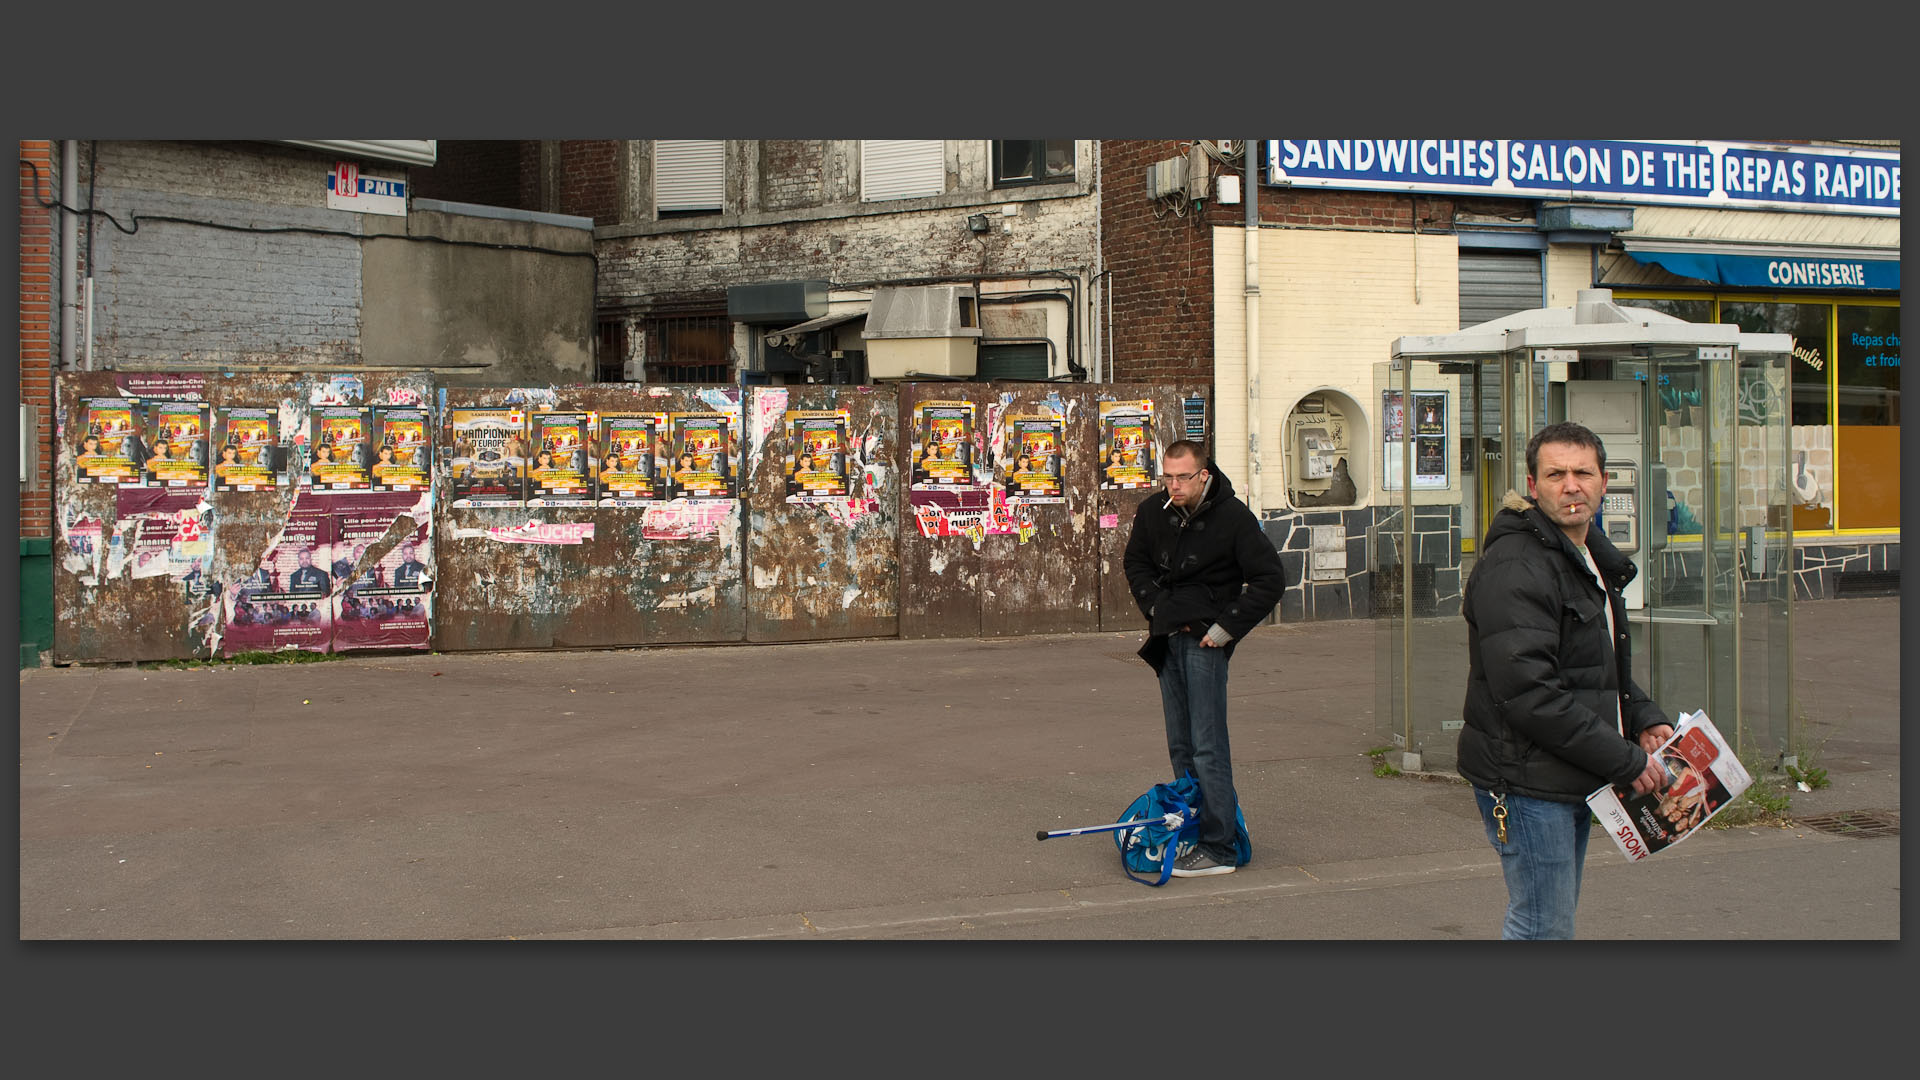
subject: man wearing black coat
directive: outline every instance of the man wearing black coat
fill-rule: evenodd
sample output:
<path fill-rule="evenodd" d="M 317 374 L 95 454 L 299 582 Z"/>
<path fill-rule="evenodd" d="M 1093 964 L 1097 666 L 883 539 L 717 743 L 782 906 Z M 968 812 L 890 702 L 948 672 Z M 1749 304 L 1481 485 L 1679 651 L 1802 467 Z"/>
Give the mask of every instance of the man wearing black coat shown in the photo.
<path fill-rule="evenodd" d="M 1227 666 L 1237 642 L 1271 613 L 1286 585 L 1281 560 L 1253 512 L 1234 495 L 1233 487 L 1196 442 L 1182 440 L 1170 444 L 1161 458 L 1165 488 L 1148 496 L 1137 508 L 1123 563 L 1133 596 L 1149 622 L 1149 636 L 1140 653 L 1159 677 L 1170 757 L 1175 778 L 1191 773 L 1199 785 L 1202 800 L 1200 829 L 1194 848 L 1177 859 L 1171 875 L 1185 877 L 1233 873 L 1239 862 L 1236 844 L 1237 796 L 1233 786 L 1226 712 Z"/>
<path fill-rule="evenodd" d="M 1468 624 L 1469 672 L 1458 751 L 1458 772 L 1473 784 L 1489 841 L 1498 853 L 1509 895 L 1503 938 L 1571 938 L 1590 826 L 1586 796 L 1608 783 L 1643 794 L 1665 789 L 1669 778 L 1653 753 L 1673 732 L 1659 707 L 1632 681 L 1623 590 L 1637 570 L 1607 539 L 1597 520 L 1605 489 L 1605 450 L 1597 435 L 1579 424 L 1561 422 L 1538 431 L 1526 448 L 1529 499 L 1511 491 L 1493 521 L 1465 590 L 1463 614 Z"/>

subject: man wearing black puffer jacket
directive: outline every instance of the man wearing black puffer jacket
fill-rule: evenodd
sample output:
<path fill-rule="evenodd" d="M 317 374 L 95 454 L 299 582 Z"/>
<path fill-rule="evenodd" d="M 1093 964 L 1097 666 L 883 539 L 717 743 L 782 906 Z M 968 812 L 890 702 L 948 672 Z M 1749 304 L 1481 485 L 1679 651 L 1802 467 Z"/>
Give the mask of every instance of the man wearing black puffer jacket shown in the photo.
<path fill-rule="evenodd" d="M 1546 426 L 1531 439 L 1526 451 L 1530 500 L 1510 491 L 1490 527 L 1465 591 L 1463 613 L 1468 625 L 1469 675 L 1458 747 L 1458 772 L 1473 784 L 1489 841 L 1498 853 L 1510 898 L 1501 935 L 1506 939 L 1571 938 L 1590 826 L 1586 795 L 1608 783 L 1643 794 L 1664 789 L 1669 777 L 1652 753 L 1673 732 L 1658 706 L 1632 680 L 1623 591 L 1637 568 L 1606 539 L 1596 520 L 1605 488 L 1605 447 L 1593 432 L 1577 423 Z"/>
<path fill-rule="evenodd" d="M 1281 560 L 1252 511 L 1234 495 L 1233 487 L 1196 442 L 1182 440 L 1169 444 L 1161 460 L 1166 488 L 1149 495 L 1137 508 L 1123 563 L 1133 596 L 1149 622 L 1149 636 L 1140 653 L 1159 677 L 1171 764 L 1175 778 L 1192 773 L 1201 792 L 1201 824 L 1194 848 L 1178 858 L 1170 874 L 1185 877 L 1232 873 L 1239 866 L 1236 845 L 1237 796 L 1233 786 L 1226 713 L 1227 664 L 1238 641 L 1271 613 L 1286 585 Z"/>

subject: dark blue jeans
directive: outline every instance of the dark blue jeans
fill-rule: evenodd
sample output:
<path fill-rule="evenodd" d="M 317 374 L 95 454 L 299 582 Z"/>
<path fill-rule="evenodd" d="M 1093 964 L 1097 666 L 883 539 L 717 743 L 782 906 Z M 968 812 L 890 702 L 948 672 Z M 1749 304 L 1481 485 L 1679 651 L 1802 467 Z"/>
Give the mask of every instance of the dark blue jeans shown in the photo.
<path fill-rule="evenodd" d="M 1230 865 L 1237 863 L 1235 836 L 1237 797 L 1233 784 L 1226 712 L 1228 661 L 1225 648 L 1206 647 L 1190 634 L 1176 633 L 1170 637 L 1166 660 L 1159 677 L 1171 764 L 1175 778 L 1190 773 L 1196 778 L 1202 794 L 1201 824 L 1197 844 L 1218 860 Z"/>

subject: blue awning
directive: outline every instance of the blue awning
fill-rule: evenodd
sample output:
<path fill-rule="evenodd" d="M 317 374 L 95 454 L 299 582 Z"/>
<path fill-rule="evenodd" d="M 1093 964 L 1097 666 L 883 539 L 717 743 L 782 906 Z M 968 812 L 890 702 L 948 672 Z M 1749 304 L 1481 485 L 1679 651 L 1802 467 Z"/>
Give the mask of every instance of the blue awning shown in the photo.
<path fill-rule="evenodd" d="M 1785 289 L 1900 290 L 1900 263 L 1896 254 L 1886 258 L 1866 258 L 1852 252 L 1810 256 L 1754 255 L 1696 251 L 1645 250 L 1629 243 L 1626 254 L 1640 263 L 1658 266 L 1676 275 L 1729 286 Z"/>

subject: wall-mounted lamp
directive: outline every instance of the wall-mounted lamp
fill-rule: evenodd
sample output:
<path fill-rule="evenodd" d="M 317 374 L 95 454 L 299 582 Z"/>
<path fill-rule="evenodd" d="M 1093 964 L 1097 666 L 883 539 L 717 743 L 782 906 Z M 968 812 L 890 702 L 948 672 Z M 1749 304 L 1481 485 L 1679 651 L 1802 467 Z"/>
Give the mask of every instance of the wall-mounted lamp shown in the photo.
<path fill-rule="evenodd" d="M 969 231 L 975 234 L 983 234 L 988 232 L 991 228 L 988 215 L 983 213 L 967 216 L 967 226 Z"/>

